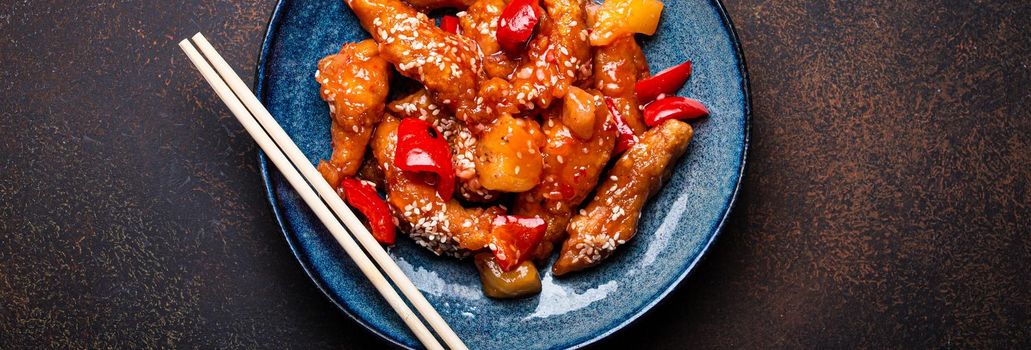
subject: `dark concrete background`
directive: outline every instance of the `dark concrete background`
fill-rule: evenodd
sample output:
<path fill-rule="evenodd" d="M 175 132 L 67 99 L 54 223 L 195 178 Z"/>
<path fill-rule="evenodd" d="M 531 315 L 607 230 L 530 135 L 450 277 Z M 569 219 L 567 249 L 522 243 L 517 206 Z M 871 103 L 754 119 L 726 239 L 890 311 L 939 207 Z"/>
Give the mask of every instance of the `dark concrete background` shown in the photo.
<path fill-rule="evenodd" d="M 694 275 L 652 313 L 602 343 L 599 348 L 944 348 L 1026 348 L 1031 346 L 1031 102 L 1031 4 L 1027 1 L 819 1 L 743 0 L 726 3 L 743 43 L 751 75 L 754 106 L 752 145 L 742 194 L 728 227 Z M 256 147 L 187 62 L 174 42 L 201 30 L 249 78 L 274 1 L 0 1 L 0 348 L 217 347 L 244 348 L 361 348 L 386 346 L 338 311 L 307 279 L 277 231 L 255 167 Z"/>

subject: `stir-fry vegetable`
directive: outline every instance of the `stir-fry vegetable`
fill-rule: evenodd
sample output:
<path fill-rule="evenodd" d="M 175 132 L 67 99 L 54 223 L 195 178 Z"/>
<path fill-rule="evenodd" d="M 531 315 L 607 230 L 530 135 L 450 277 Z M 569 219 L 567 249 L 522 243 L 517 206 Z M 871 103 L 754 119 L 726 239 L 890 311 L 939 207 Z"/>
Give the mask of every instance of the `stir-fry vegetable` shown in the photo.
<path fill-rule="evenodd" d="M 487 253 L 480 253 L 473 258 L 480 275 L 484 293 L 489 297 L 496 298 L 513 298 L 536 294 L 540 292 L 542 287 L 537 269 L 530 261 L 524 261 L 513 269 L 507 272 L 502 269 L 494 257 Z"/>
<path fill-rule="evenodd" d="M 617 38 L 637 33 L 652 35 L 656 31 L 663 7 L 663 3 L 657 0 L 606 0 L 597 11 L 592 32 L 589 37 L 592 46 L 604 46 L 609 44 Z"/>
<path fill-rule="evenodd" d="M 685 62 L 667 69 L 651 77 L 638 81 L 635 85 L 635 92 L 639 103 L 644 104 L 653 101 L 663 94 L 672 95 L 683 86 L 690 76 L 692 71 L 691 61 L 685 61 Z"/>
<path fill-rule="evenodd" d="M 441 17 L 440 28 L 450 33 L 457 34 L 459 33 L 459 21 L 458 17 L 453 16 L 449 15 L 445 15 Z"/>
<path fill-rule="evenodd" d="M 481 183 L 483 187 L 491 190 L 507 192 L 522 192 L 531 189 L 540 182 L 540 175 L 543 169 L 543 161 L 540 151 L 540 147 L 543 142 L 543 135 L 537 123 L 531 119 L 517 118 L 507 115 L 502 115 L 481 137 L 478 144 L 476 169 Z"/>
<path fill-rule="evenodd" d="M 543 219 L 536 217 L 529 218 L 509 215 L 500 215 L 495 218 L 493 225 L 491 246 L 496 260 L 503 271 L 510 271 L 531 255 L 532 250 L 536 247 L 541 240 L 547 228 L 547 224 Z"/>
<path fill-rule="evenodd" d="M 540 20 L 542 11 L 539 5 L 539 0 L 513 0 L 504 8 L 499 19 L 497 33 L 497 41 L 504 51 L 511 54 L 517 54 L 524 50 Z"/>
<path fill-rule="evenodd" d="M 377 193 L 374 186 L 367 182 L 353 178 L 346 178 L 341 181 L 338 192 L 347 202 L 351 206 L 358 210 L 361 214 L 365 216 L 370 227 L 372 235 L 378 242 L 389 245 L 394 244 L 396 239 L 396 230 L 388 206 Z"/>
<path fill-rule="evenodd" d="M 455 183 L 450 147 L 442 135 L 431 123 L 415 118 L 404 118 L 398 127 L 398 137 L 394 161 L 396 166 L 405 171 L 437 174 L 436 187 L 438 195 L 446 201 L 451 199 L 454 191 Z"/>
<path fill-rule="evenodd" d="M 670 119 L 687 120 L 707 116 L 709 113 L 708 109 L 699 101 L 694 99 L 683 97 L 675 96 L 661 99 L 653 102 L 647 106 L 644 111 L 644 122 L 650 126 L 655 126 L 660 124 L 664 121 Z"/>

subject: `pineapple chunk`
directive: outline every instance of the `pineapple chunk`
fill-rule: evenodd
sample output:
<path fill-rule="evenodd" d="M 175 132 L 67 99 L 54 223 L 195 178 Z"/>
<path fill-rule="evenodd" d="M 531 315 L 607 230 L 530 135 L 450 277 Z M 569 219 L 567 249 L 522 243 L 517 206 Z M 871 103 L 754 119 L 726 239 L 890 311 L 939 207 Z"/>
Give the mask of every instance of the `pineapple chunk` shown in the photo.
<path fill-rule="evenodd" d="M 510 272 L 504 272 L 490 253 L 480 253 L 473 258 L 480 275 L 484 293 L 490 298 L 516 298 L 540 293 L 542 286 L 538 272 L 532 262 L 526 260 Z"/>
<path fill-rule="evenodd" d="M 651 35 L 656 31 L 664 4 L 657 0 L 607 0 L 595 11 L 592 30 L 590 37 L 591 46 L 606 46 L 616 39 L 636 33 Z"/>
<path fill-rule="evenodd" d="M 492 190 L 506 192 L 524 192 L 534 187 L 539 182 L 543 167 L 543 159 L 540 149 L 544 142 L 544 138 L 539 126 L 535 121 L 521 118 L 515 118 L 509 115 L 503 115 L 495 121 L 482 136 L 478 143 L 476 167 L 480 182 L 483 187 Z"/>

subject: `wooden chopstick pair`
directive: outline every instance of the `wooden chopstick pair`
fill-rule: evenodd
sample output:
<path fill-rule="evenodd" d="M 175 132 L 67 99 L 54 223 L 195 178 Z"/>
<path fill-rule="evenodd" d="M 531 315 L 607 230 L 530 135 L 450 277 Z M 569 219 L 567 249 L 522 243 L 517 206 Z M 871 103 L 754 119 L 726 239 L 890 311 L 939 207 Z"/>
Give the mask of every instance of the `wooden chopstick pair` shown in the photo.
<path fill-rule="evenodd" d="M 179 45 L 226 105 L 305 202 L 309 206 L 363 273 L 425 347 L 429 349 L 444 349 L 438 341 L 389 283 L 392 282 L 447 345 L 453 350 L 467 350 L 463 342 L 397 265 L 305 156 L 247 86 L 205 38 L 199 33 L 192 37 L 200 53 L 188 39 L 181 41 Z M 362 251 L 362 246 L 371 255 L 371 259 Z M 379 268 L 390 278 L 389 282 Z M 354 240 L 360 241 L 361 247 Z"/>

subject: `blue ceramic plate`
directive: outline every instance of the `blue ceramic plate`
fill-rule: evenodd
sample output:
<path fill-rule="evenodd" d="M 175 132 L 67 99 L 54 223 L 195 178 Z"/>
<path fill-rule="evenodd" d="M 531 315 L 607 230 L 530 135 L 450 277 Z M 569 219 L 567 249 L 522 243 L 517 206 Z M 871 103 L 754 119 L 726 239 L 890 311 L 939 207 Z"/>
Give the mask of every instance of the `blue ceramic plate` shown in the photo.
<path fill-rule="evenodd" d="M 693 60 L 694 74 L 678 94 L 700 99 L 711 109 L 711 117 L 693 123 L 696 131 L 687 153 L 678 164 L 669 182 L 644 210 L 637 236 L 601 266 L 560 279 L 545 273 L 541 295 L 521 300 L 491 300 L 482 294 L 476 270 L 471 262 L 438 257 L 403 238 L 388 251 L 467 344 L 473 349 L 492 349 L 516 345 L 522 349 L 576 348 L 603 338 L 633 321 L 669 294 L 697 263 L 719 233 L 733 205 L 743 171 L 748 140 L 750 107 L 747 74 L 736 35 L 721 3 L 708 0 L 667 0 L 658 34 L 642 41 L 653 73 L 688 59 Z M 313 163 L 330 156 L 329 114 L 313 77 L 318 59 L 338 51 L 341 44 L 368 38 L 342 0 L 280 0 L 271 19 L 257 69 L 257 94 Z M 270 168 L 263 153 L 259 162 L 274 213 L 291 248 L 313 281 L 346 313 L 373 332 L 402 347 L 419 347 L 418 343 L 276 170 Z"/>

